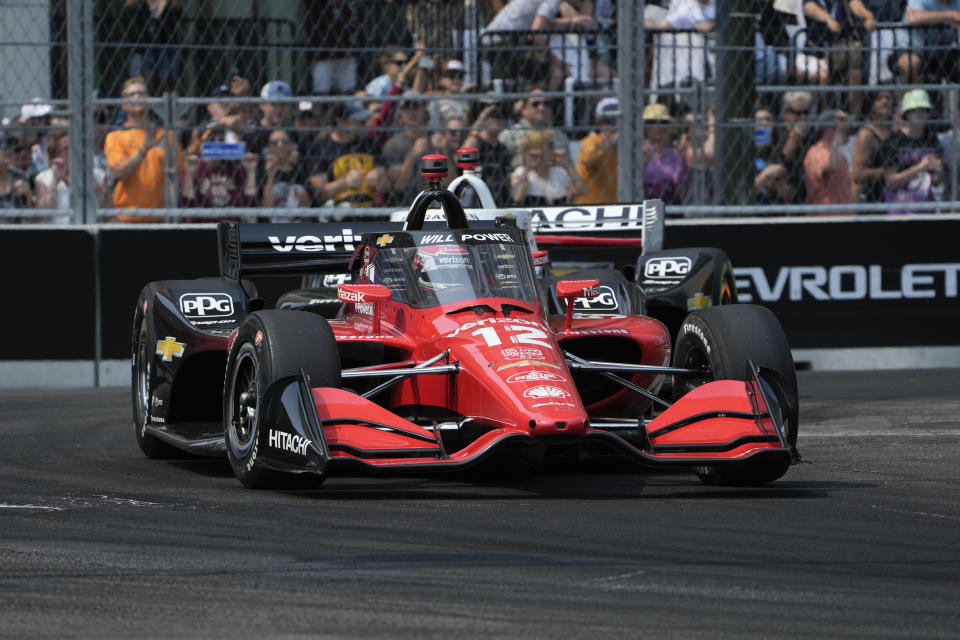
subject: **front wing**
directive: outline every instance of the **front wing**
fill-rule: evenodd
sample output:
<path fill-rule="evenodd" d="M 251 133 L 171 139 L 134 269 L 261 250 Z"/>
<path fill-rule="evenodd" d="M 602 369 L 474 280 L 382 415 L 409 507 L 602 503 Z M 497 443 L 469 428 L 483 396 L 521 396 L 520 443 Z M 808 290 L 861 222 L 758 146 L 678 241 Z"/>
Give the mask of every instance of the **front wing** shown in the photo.
<path fill-rule="evenodd" d="M 450 471 L 468 468 L 500 453 L 536 460 L 553 446 L 576 447 L 581 458 L 617 455 L 649 467 L 739 464 L 754 458 L 796 458 L 753 366 L 749 365 L 748 382 L 725 380 L 710 382 L 691 391 L 654 419 L 646 423 L 638 419 L 634 428 L 623 424 L 586 426 L 581 432 L 552 436 L 535 436 L 528 430 L 517 427 L 495 427 L 456 452 L 446 452 L 440 425 L 432 429 L 417 425 L 352 392 L 333 388 L 309 388 L 305 376 L 285 378 L 275 383 L 266 394 L 267 419 L 260 433 L 259 462 L 272 469 L 291 472 L 334 473 L 342 467 L 357 467 L 369 471 Z"/>

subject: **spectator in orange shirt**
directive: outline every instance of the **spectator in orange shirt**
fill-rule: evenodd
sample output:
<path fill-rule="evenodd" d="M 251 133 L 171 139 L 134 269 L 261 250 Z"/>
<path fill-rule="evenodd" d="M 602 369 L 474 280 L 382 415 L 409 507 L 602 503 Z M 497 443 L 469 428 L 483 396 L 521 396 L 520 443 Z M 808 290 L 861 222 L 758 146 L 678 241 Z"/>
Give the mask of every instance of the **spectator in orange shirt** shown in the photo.
<path fill-rule="evenodd" d="M 148 106 L 142 102 L 124 103 L 124 109 L 128 115 L 125 128 L 108 133 L 105 140 L 104 150 L 107 162 L 117 181 L 113 195 L 113 207 L 125 209 L 148 208 L 162 208 L 166 206 L 164 194 L 164 171 L 167 160 L 166 155 L 169 148 L 175 151 L 179 174 L 183 172 L 183 158 L 173 130 L 158 130 L 150 118 Z M 143 77 L 135 76 L 125 81 L 121 90 L 121 97 L 137 99 L 148 97 L 147 86 Z M 162 222 L 164 217 L 152 216 L 118 215 L 115 220 L 125 222 Z"/>
<path fill-rule="evenodd" d="M 808 204 L 850 204 L 855 201 L 853 185 L 849 163 L 842 149 L 848 138 L 847 114 L 841 110 L 828 110 L 817 116 L 816 123 L 820 129 L 820 139 L 808 150 L 803 163 Z M 849 211 L 818 212 L 814 215 L 850 214 Z"/>
<path fill-rule="evenodd" d="M 600 100 L 595 110 L 596 129 L 582 140 L 577 161 L 577 172 L 586 184 L 588 193 L 576 196 L 577 204 L 590 204 L 613 203 L 617 201 L 618 127 L 620 112 L 618 100 L 612 97 Z"/>

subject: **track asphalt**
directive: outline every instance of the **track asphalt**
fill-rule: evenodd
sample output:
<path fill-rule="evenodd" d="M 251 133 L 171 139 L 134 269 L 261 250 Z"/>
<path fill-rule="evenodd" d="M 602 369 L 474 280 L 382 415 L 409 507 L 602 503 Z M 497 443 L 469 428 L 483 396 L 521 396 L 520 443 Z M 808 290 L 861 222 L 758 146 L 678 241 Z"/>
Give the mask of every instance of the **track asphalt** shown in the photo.
<path fill-rule="evenodd" d="M 315 491 L 250 491 L 238 486 L 224 460 L 149 461 L 139 453 L 132 430 L 129 389 L 0 391 L 0 637 L 177 637 L 552 638 L 957 638 L 960 623 L 960 369 L 910 371 L 801 373 L 801 452 L 808 460 L 768 487 L 743 489 L 702 486 L 692 473 L 604 469 L 393 478 L 333 477 Z"/>

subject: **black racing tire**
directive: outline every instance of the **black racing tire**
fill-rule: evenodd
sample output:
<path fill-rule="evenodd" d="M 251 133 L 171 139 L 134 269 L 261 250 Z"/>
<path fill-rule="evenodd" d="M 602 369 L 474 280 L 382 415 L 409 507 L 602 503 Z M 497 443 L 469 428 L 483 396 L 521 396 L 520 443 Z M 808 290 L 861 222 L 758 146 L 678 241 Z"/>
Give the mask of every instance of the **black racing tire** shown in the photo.
<path fill-rule="evenodd" d="M 153 459 L 167 459 L 181 457 L 185 455 L 182 451 L 147 432 L 152 391 L 150 384 L 152 372 L 152 365 L 156 347 L 156 339 L 153 328 L 143 313 L 145 296 L 138 301 L 134 322 L 132 341 L 132 359 L 131 363 L 132 385 L 133 425 L 138 446 L 146 457 Z"/>
<path fill-rule="evenodd" d="M 252 313 L 241 323 L 228 357 L 224 386 L 223 411 L 226 451 L 233 471 L 240 483 L 249 488 L 269 488 L 287 484 L 295 480 L 285 474 L 265 468 L 257 463 L 258 445 L 261 425 L 258 417 L 263 415 L 263 395 L 272 383 L 281 378 L 306 372 L 312 387 L 325 386 L 340 387 L 340 364 L 336 341 L 327 319 L 309 312 L 269 310 Z M 321 476 L 311 476 L 314 485 L 323 481 Z M 300 478 L 302 485 L 307 478 Z"/>
<path fill-rule="evenodd" d="M 673 350 L 673 366 L 700 370 L 697 376 L 673 376 L 673 398 L 678 399 L 696 387 L 711 381 L 721 379 L 744 380 L 746 375 L 746 362 L 749 358 L 761 371 L 761 379 L 773 396 L 781 418 L 786 427 L 786 438 L 794 455 L 796 448 L 799 419 L 799 408 L 797 379 L 791 352 L 781 325 L 770 309 L 757 305 L 734 304 L 708 308 L 689 314 L 681 325 Z M 792 460 L 784 458 L 763 458 L 734 465 L 697 466 L 696 471 L 701 480 L 708 484 L 739 485 L 756 485 L 773 481 L 781 477 L 790 466 Z"/>

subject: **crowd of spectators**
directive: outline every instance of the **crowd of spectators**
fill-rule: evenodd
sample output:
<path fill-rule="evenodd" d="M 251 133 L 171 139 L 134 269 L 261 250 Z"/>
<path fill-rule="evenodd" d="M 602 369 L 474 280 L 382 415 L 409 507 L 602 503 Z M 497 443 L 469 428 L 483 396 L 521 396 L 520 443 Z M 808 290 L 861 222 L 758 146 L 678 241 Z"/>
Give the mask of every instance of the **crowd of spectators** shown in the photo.
<path fill-rule="evenodd" d="M 418 169 L 421 156 L 439 152 L 451 159 L 450 181 L 455 175 L 453 156 L 462 145 L 479 148 L 482 174 L 499 205 L 546 206 L 616 202 L 620 106 L 615 98 L 597 96 L 586 99 L 587 127 L 565 128 L 552 95 L 565 78 L 596 78 L 598 88 L 614 89 L 609 57 L 591 57 L 584 72 L 552 29 L 589 30 L 613 25 L 612 3 L 606 0 L 490 0 L 486 33 L 503 54 L 489 59 L 494 75 L 522 63 L 530 74 L 513 80 L 513 90 L 526 96 L 514 101 L 477 84 L 450 33 L 436 27 L 447 5 L 435 0 L 411 0 L 403 11 L 384 0 L 384 15 L 402 15 L 407 33 L 372 56 L 350 51 L 359 38 L 357 8 L 349 2 L 303 2 L 304 29 L 315 50 L 307 70 L 311 96 L 336 96 L 328 100 L 298 100 L 288 81 L 275 78 L 257 87 L 238 73 L 214 88 L 202 117 L 163 123 L 148 101 L 175 80 L 181 62 L 160 44 L 176 39 L 168 25 L 182 13 L 181 2 L 124 2 L 121 20 L 154 34 L 129 58 L 130 75 L 119 88 L 122 107 L 98 110 L 94 180 L 100 207 L 125 210 L 114 217 L 121 222 L 165 221 L 164 215 L 139 213 L 136 209 L 253 207 L 269 209 L 352 208 L 407 205 L 422 187 Z M 957 80 L 960 0 L 905 0 L 900 11 L 872 0 L 800 0 L 770 3 L 769 18 L 757 32 L 758 80 L 798 84 L 780 95 L 761 93 L 756 106 L 753 157 L 755 204 L 837 205 L 820 213 L 848 213 L 853 202 L 914 202 L 954 196 L 948 187 L 957 145 L 943 122 L 946 91 L 898 88 L 900 83 Z M 643 193 L 675 205 L 713 203 L 716 108 L 700 105 L 695 112 L 681 94 L 662 93 L 643 108 Z M 42 101 L 28 103 L 0 137 L 0 209 L 70 209 L 69 124 Z M 708 35 L 716 26 L 715 0 L 672 0 L 645 7 L 645 27 L 652 32 L 686 30 Z M 903 30 L 887 63 L 895 81 L 869 90 L 827 91 L 827 86 L 860 86 L 868 76 L 864 41 L 889 19 L 929 30 Z M 805 27 L 806 43 L 793 57 L 785 58 L 779 34 L 786 3 Z M 509 50 L 506 32 L 534 34 L 521 52 Z M 259 219 L 301 219 L 309 213 L 278 214 Z"/>

